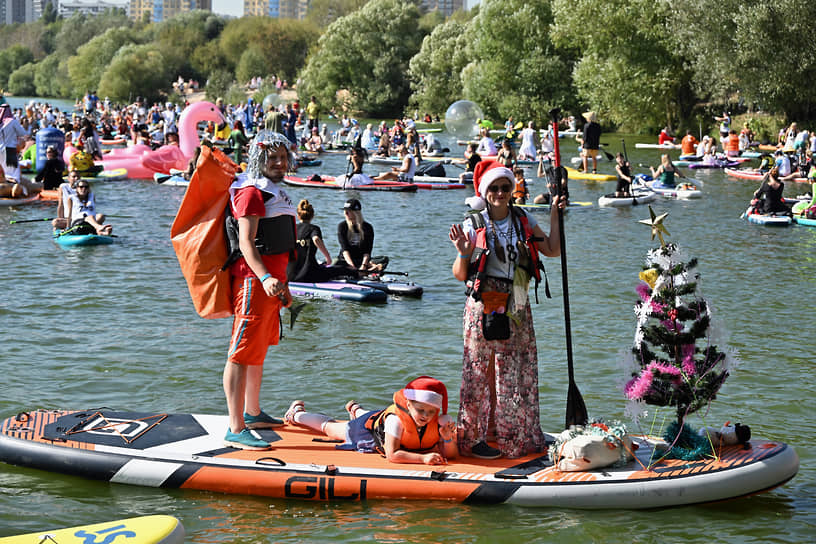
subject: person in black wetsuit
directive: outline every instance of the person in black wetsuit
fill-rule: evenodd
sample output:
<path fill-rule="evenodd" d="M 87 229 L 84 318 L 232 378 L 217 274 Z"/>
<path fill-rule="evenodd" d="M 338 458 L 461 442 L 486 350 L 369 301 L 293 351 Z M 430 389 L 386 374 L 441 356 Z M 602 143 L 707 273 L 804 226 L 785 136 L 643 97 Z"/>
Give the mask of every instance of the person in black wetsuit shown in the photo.
<path fill-rule="evenodd" d="M 305 199 L 298 204 L 297 211 L 300 222 L 297 226 L 297 259 L 288 265 L 287 274 L 289 282 L 314 283 L 325 282 L 342 275 L 347 274 L 347 270 L 339 267 L 324 266 L 318 263 L 316 258 L 318 251 L 323 255 L 326 263 L 331 263 L 331 257 L 323 241 L 321 229 L 310 222 L 314 216 L 314 207 Z"/>
<path fill-rule="evenodd" d="M 35 180 L 42 183 L 42 189 L 47 190 L 57 189 L 63 183 L 63 174 L 65 169 L 65 165 L 62 159 L 58 157 L 57 149 L 53 146 L 48 146 L 46 152 L 46 160 L 41 171 L 36 175 Z"/>
<path fill-rule="evenodd" d="M 792 215 L 791 210 L 783 200 L 784 183 L 778 178 L 778 167 L 773 167 L 763 181 L 762 185 L 755 191 L 753 199 L 751 203 L 755 210 L 759 213 L 767 215 Z"/>
<path fill-rule="evenodd" d="M 615 168 L 618 182 L 615 193 L 615 197 L 624 197 L 631 196 L 630 186 L 633 180 L 630 169 L 630 163 L 627 161 L 622 153 L 618 152 L 616 156 L 616 164 Z"/>

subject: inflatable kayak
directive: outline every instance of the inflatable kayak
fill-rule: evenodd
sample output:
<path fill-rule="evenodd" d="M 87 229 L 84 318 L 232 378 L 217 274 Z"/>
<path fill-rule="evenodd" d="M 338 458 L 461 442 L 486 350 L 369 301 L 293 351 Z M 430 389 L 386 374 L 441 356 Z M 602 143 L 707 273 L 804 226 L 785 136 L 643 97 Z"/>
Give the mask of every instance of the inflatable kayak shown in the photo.
<path fill-rule="evenodd" d="M 659 180 L 653 180 L 650 176 L 643 174 L 639 174 L 635 176 L 635 182 L 633 190 L 636 191 L 640 188 L 652 191 L 665 198 L 686 199 L 694 199 L 702 197 L 702 191 L 698 188 L 703 184 L 696 180 L 688 178 L 688 181 L 679 183 L 672 187 L 664 185 Z"/>
<path fill-rule="evenodd" d="M 733 178 L 750 180 L 755 181 L 762 181 L 767 172 L 761 172 L 756 169 L 741 169 L 727 168 L 723 170 L 727 175 Z M 810 183 L 810 179 L 803 177 L 798 177 L 788 181 L 799 183 Z"/>
<path fill-rule="evenodd" d="M 55 242 L 59 245 L 65 247 L 103 245 L 112 244 L 114 239 L 113 235 L 83 234 L 62 234 L 59 232 L 54 232 L 53 237 Z"/>
<path fill-rule="evenodd" d="M 331 281 L 333 282 L 313 283 L 307 283 L 289 282 L 290 293 L 295 296 L 302 296 L 335 299 L 362 302 L 373 302 L 378 303 L 387 301 L 387 295 L 386 291 L 369 286 L 361 285 L 344 281 Z"/>
<path fill-rule="evenodd" d="M 634 459 L 623 466 L 565 473 L 553 466 L 546 454 L 533 454 L 517 459 L 484 460 L 463 457 L 438 466 L 390 463 L 381 455 L 336 449 L 336 444 L 305 428 L 287 425 L 278 429 L 255 431 L 274 448 L 267 451 L 244 451 L 223 447 L 223 438 L 229 425 L 227 415 L 116 412 L 108 408 L 82 411 L 42 410 L 18 413 L 0 424 L 0 461 L 10 464 L 123 484 L 208 491 L 327 502 L 381 500 L 439 500 L 478 504 L 509 504 L 544 507 L 600 509 L 651 509 L 732 499 L 767 491 L 792 479 L 799 469 L 797 452 L 784 443 L 751 438 L 746 446 L 717 446 L 715 456 L 693 461 L 658 459 L 655 449 L 666 445 L 662 440 L 634 435 Z"/>
<path fill-rule="evenodd" d="M 30 204 L 34 203 L 40 200 L 39 194 L 35 193 L 28 196 L 19 198 L 0 198 L 0 207 L 6 207 L 23 205 Z"/>
<path fill-rule="evenodd" d="M 804 216 L 794 215 L 793 222 L 799 225 L 811 227 L 816 227 L 816 219 L 811 219 Z"/>
<path fill-rule="evenodd" d="M 741 217 L 746 218 L 749 222 L 767 226 L 788 226 L 792 224 L 793 220 L 789 215 L 780 215 L 752 213 L 752 209 L 750 206 L 742 215 Z"/>
<path fill-rule="evenodd" d="M 607 194 L 598 198 L 598 203 L 599 207 L 624 207 L 644 204 L 652 202 L 660 195 L 650 190 L 646 191 L 640 190 L 642 191 L 634 190 L 632 196 L 624 197 L 618 197 L 613 193 Z"/>
<path fill-rule="evenodd" d="M 381 191 L 397 191 L 410 192 L 415 191 L 419 188 L 416 184 L 393 181 L 376 181 L 371 184 L 346 187 L 341 183 L 337 183 L 335 176 L 320 176 L 319 180 L 288 175 L 284 177 L 284 183 L 294 186 L 305 187 L 315 187 L 342 190 Z"/>
<path fill-rule="evenodd" d="M 572 179 L 594 181 L 613 181 L 617 179 L 615 175 L 600 174 L 596 174 L 587 172 L 583 172 L 569 167 L 565 167 L 568 173 L 568 179 Z"/>
<path fill-rule="evenodd" d="M 0 544 L 32 544 L 47 543 L 70 544 L 108 543 L 125 542 L 129 544 L 183 544 L 185 537 L 185 531 L 180 521 L 175 517 L 163 515 L 152 515 L 60 529 L 50 529 L 22 535 L 0 538 Z"/>

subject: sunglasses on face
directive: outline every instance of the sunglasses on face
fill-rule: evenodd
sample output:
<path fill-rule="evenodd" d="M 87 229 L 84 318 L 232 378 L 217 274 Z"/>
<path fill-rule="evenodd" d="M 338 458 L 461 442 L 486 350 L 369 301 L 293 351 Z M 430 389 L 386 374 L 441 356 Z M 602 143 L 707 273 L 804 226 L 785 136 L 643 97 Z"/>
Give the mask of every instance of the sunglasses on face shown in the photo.
<path fill-rule="evenodd" d="M 83 184 L 79 184 L 75 187 L 80 188 L 89 188 L 89 185 Z"/>
<path fill-rule="evenodd" d="M 500 185 L 493 185 L 489 186 L 487 190 L 492 193 L 496 193 L 500 191 L 506 193 L 510 192 L 511 188 L 511 186 L 507 184 L 504 184 Z"/>

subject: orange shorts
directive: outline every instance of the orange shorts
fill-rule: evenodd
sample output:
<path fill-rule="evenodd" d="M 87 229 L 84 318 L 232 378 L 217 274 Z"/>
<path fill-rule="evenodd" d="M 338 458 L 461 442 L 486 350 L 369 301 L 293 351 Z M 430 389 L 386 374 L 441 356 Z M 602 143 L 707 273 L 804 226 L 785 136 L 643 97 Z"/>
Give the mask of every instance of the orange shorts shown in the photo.
<path fill-rule="evenodd" d="M 233 297 L 234 318 L 232 332 L 227 361 L 243 365 L 263 365 L 266 356 L 268 347 L 279 343 L 280 333 L 279 314 L 282 304 L 279 297 L 269 297 L 263 289 L 260 281 L 254 277 L 233 277 L 232 289 Z"/>
<path fill-rule="evenodd" d="M 597 149 L 583 149 L 583 153 L 585 157 L 592 158 L 596 158 L 598 155 L 599 150 Z"/>

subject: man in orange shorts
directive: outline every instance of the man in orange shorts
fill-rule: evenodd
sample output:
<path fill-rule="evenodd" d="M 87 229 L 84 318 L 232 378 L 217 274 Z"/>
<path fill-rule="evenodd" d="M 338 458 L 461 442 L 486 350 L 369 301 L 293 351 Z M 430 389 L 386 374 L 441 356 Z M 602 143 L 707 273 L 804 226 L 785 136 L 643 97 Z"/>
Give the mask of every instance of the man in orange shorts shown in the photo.
<path fill-rule="evenodd" d="M 286 268 L 295 247 L 295 206 L 280 185 L 290 163 L 289 142 L 283 135 L 263 129 L 251 142 L 246 173 L 239 175 L 229 188 L 232 217 L 228 222 L 228 238 L 238 241 L 238 248 L 231 244 L 231 253 L 237 257 L 230 267 L 234 316 L 232 334 L 223 379 L 229 414 L 229 428 L 224 440 L 226 446 L 242 449 L 261 450 L 268 449 L 270 445 L 250 430 L 281 426 L 283 422 L 261 411 L 259 398 L 265 357 L 269 346 L 279 343 L 279 310 L 291 304 L 291 297 L 286 279 Z"/>

